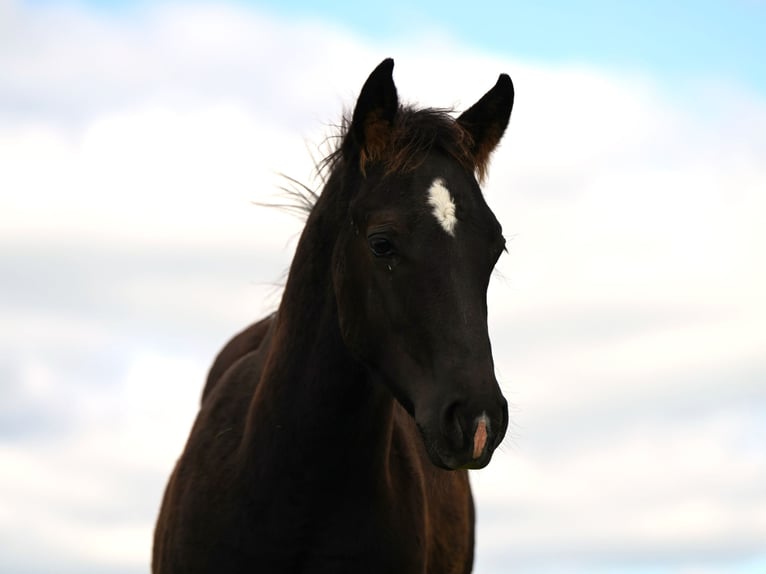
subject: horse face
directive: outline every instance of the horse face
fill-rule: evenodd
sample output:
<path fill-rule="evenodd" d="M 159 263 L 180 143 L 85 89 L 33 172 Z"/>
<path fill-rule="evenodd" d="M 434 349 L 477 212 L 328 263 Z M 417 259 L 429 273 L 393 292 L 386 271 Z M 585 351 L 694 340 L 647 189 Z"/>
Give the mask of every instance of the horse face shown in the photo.
<path fill-rule="evenodd" d="M 382 154 L 359 145 L 362 154 L 351 158 L 364 161 L 365 152 L 371 160 L 361 167 L 355 182 L 349 213 L 350 223 L 340 235 L 334 253 L 333 277 L 341 331 L 346 345 L 392 393 L 416 421 L 431 461 L 444 469 L 485 467 L 507 430 L 507 405 L 496 380 L 488 332 L 486 294 L 491 272 L 505 245 L 499 223 L 485 202 L 473 172 L 483 170 L 469 168 L 452 155 L 441 150 L 437 141 L 412 170 L 393 171 L 374 159 Z M 367 129 L 377 138 L 385 137 L 385 125 L 371 128 L 368 121 Z M 355 124 L 365 92 L 380 66 L 365 85 L 354 115 Z M 377 93 L 388 94 L 396 92 L 392 85 L 377 88 Z M 374 116 L 376 122 L 387 113 L 377 110 Z M 401 109 L 389 115 L 394 123 Z M 511 111 L 508 104 L 505 125 Z"/>
<path fill-rule="evenodd" d="M 491 272 L 505 245 L 500 226 L 484 201 L 474 177 L 441 155 L 434 155 L 414 174 L 372 180 L 360 190 L 352 209 L 353 230 L 348 234 L 336 268 L 336 289 L 341 326 L 346 343 L 390 389 L 417 422 L 432 462 L 445 468 L 482 467 L 488 463 L 493 451 L 504 435 L 508 421 L 506 403 L 497 384 L 488 333 L 486 295 Z"/>

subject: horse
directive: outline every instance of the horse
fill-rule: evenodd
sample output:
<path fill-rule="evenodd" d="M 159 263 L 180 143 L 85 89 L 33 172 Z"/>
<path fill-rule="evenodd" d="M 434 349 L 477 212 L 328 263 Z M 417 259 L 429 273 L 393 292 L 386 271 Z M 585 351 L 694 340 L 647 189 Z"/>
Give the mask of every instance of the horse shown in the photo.
<path fill-rule="evenodd" d="M 222 350 L 209 374 L 196 420 L 166 488 L 154 534 L 152 573 L 433 573 L 464 574 L 473 570 L 475 513 L 467 470 L 486 467 L 508 426 L 508 406 L 496 379 L 487 322 L 486 294 L 491 273 L 505 246 L 501 225 L 485 201 L 480 187 L 491 157 L 509 122 L 515 92 L 509 75 L 501 74 L 493 88 L 457 118 L 448 110 L 401 105 L 393 79 L 393 59 L 386 59 L 375 68 L 363 85 L 350 118 L 344 119 L 336 149 L 326 158 L 324 186 L 307 217 L 276 312 L 241 332 Z"/>

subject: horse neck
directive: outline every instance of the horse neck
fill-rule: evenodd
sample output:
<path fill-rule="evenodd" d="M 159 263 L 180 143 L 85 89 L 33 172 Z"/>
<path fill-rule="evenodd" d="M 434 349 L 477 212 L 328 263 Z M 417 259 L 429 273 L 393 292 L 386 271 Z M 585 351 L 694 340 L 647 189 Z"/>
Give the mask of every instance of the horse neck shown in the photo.
<path fill-rule="evenodd" d="M 386 454 L 390 442 L 393 416 L 393 399 L 383 385 L 371 380 L 366 368 L 350 354 L 342 339 L 332 278 L 332 253 L 339 228 L 346 220 L 346 211 L 337 205 L 343 205 L 343 188 L 330 180 L 308 219 L 295 253 L 276 321 L 269 352 L 259 384 L 250 406 L 248 425 L 252 432 L 273 433 L 269 425 L 290 426 L 290 432 L 284 434 L 295 443 L 288 445 L 303 468 L 316 454 L 310 450 L 322 451 L 322 466 L 327 467 L 327 447 L 334 447 L 340 457 L 350 457 L 357 451 L 369 465 L 372 452 Z M 340 462 L 344 467 L 354 461 L 344 460 Z"/>

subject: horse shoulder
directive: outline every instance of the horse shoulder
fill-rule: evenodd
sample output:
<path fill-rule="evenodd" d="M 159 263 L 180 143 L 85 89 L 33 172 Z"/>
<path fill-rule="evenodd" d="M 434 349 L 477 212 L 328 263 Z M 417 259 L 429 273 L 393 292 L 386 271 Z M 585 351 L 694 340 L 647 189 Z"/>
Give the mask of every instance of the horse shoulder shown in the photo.
<path fill-rule="evenodd" d="M 270 315 L 252 324 L 229 340 L 216 357 L 210 369 L 202 395 L 203 402 L 227 370 L 245 355 L 259 348 L 269 329 L 273 323 L 274 315 Z"/>
<path fill-rule="evenodd" d="M 242 511 L 239 505 L 242 495 L 239 448 L 244 434 L 248 406 L 258 383 L 270 341 L 269 322 L 268 318 L 253 325 L 232 339 L 216 360 L 221 375 L 208 378 L 208 388 L 186 444 L 167 485 L 155 532 L 155 546 L 153 572 L 206 572 L 205 564 L 222 572 L 237 571 L 221 567 L 229 560 L 234 564 L 241 553 L 247 553 L 249 541 L 243 531 Z"/>

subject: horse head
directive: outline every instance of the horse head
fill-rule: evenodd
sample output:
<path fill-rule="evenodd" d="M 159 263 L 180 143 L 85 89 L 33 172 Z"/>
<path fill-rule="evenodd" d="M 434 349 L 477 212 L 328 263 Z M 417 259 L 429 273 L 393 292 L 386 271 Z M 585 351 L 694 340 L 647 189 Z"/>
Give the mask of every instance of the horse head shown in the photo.
<path fill-rule="evenodd" d="M 337 156 L 340 181 L 348 196 L 348 211 L 334 246 L 332 277 L 342 338 L 351 353 L 365 365 L 375 380 L 385 385 L 416 422 L 432 463 L 446 469 L 485 467 L 504 435 L 508 424 L 507 404 L 496 380 L 487 322 L 487 289 L 493 268 L 506 246 L 500 224 L 484 200 L 479 184 L 487 169 L 488 160 L 508 125 L 514 96 L 513 85 L 508 75 L 501 75 L 493 88 L 457 119 L 442 110 L 410 108 L 400 105 L 392 75 L 394 61 L 387 59 L 375 69 L 364 84 Z"/>

